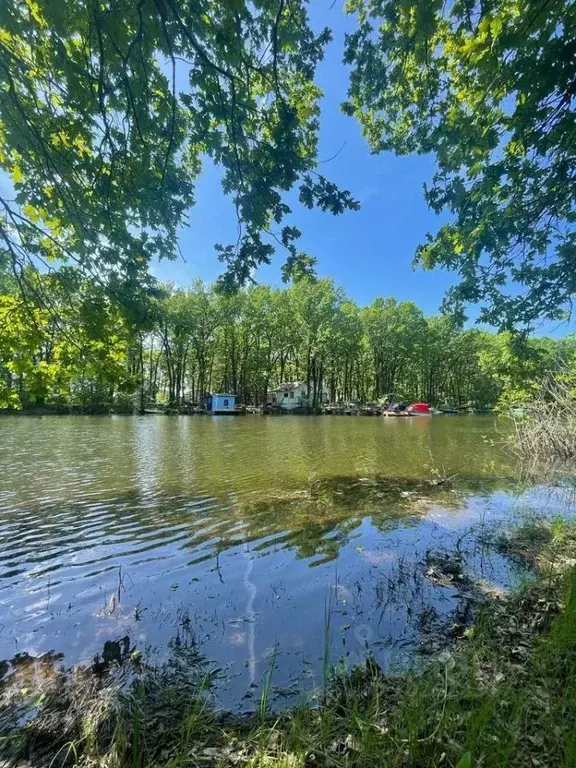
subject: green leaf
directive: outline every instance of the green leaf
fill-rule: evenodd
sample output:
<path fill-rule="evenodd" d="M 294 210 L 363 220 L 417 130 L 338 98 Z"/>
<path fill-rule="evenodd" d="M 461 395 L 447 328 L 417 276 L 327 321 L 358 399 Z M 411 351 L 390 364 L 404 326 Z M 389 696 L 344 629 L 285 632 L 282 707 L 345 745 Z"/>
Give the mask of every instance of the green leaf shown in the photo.
<path fill-rule="evenodd" d="M 495 16 L 491 21 L 490 25 L 490 29 L 492 37 L 498 37 L 503 28 L 503 20 L 501 16 Z"/>

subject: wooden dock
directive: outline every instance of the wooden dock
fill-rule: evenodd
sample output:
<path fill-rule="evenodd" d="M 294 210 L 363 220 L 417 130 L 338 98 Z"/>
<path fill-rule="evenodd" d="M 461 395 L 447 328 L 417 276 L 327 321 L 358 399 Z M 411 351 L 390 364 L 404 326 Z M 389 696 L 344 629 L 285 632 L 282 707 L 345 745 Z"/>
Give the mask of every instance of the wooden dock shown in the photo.
<path fill-rule="evenodd" d="M 356 406 L 335 404 L 326 406 L 321 410 L 324 415 L 335 415 L 358 416 L 376 416 L 380 414 L 380 409 L 373 407 L 360 405 Z"/>

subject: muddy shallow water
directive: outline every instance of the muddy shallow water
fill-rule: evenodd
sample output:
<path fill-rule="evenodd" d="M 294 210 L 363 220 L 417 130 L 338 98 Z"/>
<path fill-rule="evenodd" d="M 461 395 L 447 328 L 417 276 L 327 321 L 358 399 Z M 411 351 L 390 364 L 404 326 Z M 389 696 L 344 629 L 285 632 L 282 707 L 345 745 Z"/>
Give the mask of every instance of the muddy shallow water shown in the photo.
<path fill-rule="evenodd" d="M 162 660 L 178 643 L 192 643 L 222 670 L 219 695 L 228 708 L 247 707 L 257 695 L 274 650 L 276 698 L 311 688 L 321 678 L 327 635 L 332 659 L 343 657 L 351 664 L 370 650 L 384 668 L 403 662 L 422 645 L 427 626 L 458 608 L 462 582 L 440 583 L 429 574 L 430 552 L 454 550 L 460 554 L 465 573 L 489 589 L 508 589 L 526 575 L 485 545 L 486 533 L 534 511 L 552 514 L 567 503 L 551 489 L 520 487 L 516 469 L 499 448 L 507 422 L 473 416 L 400 419 L 356 417 L 145 417 L 6 418 L 0 421 L 0 660 L 54 652 L 67 664 L 118 659 L 139 648 L 148 660 Z"/>

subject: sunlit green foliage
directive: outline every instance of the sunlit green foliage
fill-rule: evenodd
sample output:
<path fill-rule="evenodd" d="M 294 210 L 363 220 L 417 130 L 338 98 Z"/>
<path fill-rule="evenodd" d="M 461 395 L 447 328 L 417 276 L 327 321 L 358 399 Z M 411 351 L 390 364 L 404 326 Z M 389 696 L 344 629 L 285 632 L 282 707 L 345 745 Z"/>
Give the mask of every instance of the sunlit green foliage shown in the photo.
<path fill-rule="evenodd" d="M 261 405 L 271 389 L 288 380 L 309 382 L 311 408 L 320 405 L 320 392 L 327 392 L 331 402 L 357 402 L 424 401 L 437 406 L 482 408 L 520 404 L 534 394 L 548 374 L 558 374 L 566 381 L 576 381 L 576 340 L 569 336 L 563 339 L 533 338 L 463 327 L 453 316 L 426 317 L 414 303 L 378 298 L 368 307 L 360 308 L 329 280 L 302 279 L 283 289 L 260 285 L 227 295 L 197 280 L 187 289 L 166 285 L 155 288 L 154 296 L 130 301 L 130 316 L 100 285 L 78 279 L 76 270 L 41 276 L 28 271 L 25 282 L 0 296 L 0 407 L 69 406 L 96 409 L 114 406 L 130 410 L 156 404 L 177 407 L 199 403 L 208 391 L 234 392 L 241 403 Z"/>
<path fill-rule="evenodd" d="M 138 0 L 86 0 L 4 0 L 0 5 L 0 168 L 11 177 L 16 197 L 0 196 L 0 258 L 7 257 L 16 273 L 29 264 L 40 268 L 64 261 L 103 280 L 115 293 L 129 293 L 154 257 L 173 257 L 177 252 L 177 232 L 195 198 L 195 181 L 206 158 L 221 168 L 223 188 L 235 205 L 240 227 L 237 243 L 217 246 L 227 268 L 224 283 L 246 282 L 253 268 L 271 258 L 270 229 L 288 254 L 286 274 L 309 270 L 312 261 L 296 249 L 297 228 L 282 224 L 291 211 L 282 194 L 296 186 L 302 204 L 335 213 L 358 206 L 350 196 L 316 172 L 320 89 L 313 82 L 315 68 L 331 35 L 327 28 L 316 34 L 310 28 L 305 0 L 248 3 L 243 0 Z"/>
<path fill-rule="evenodd" d="M 559 318 L 570 305 L 576 289 L 575 173 L 576 163 L 576 5 L 568 0 L 503 0 L 442 2 L 438 0 L 348 0 L 348 11 L 357 15 L 358 29 L 347 38 L 345 60 L 353 66 L 345 111 L 356 116 L 373 151 L 392 150 L 399 154 L 433 153 L 437 169 L 431 186 L 425 189 L 426 200 L 435 212 L 447 211 L 453 216 L 417 250 L 416 261 L 429 268 L 439 265 L 457 270 L 461 281 L 448 295 L 448 304 L 459 309 L 467 302 L 483 302 L 483 319 L 504 327 L 519 327 L 543 316 Z"/>
<path fill-rule="evenodd" d="M 126 366 L 130 335 L 124 320 L 116 305 L 109 301 L 101 287 L 77 279 L 77 272 L 71 271 L 71 279 L 65 282 L 31 272 L 26 273 L 26 282 L 12 294 L 0 294 L 0 408 L 14 408 L 42 406 L 48 403 L 84 406 L 109 403 L 119 391 L 131 391 L 133 385 Z M 33 301 L 42 295 L 41 308 L 35 307 Z"/>
<path fill-rule="evenodd" d="M 283 289 L 257 285 L 228 297 L 197 281 L 188 290 L 166 287 L 167 297 L 158 303 L 159 321 L 156 329 L 143 340 L 148 370 L 146 400 L 181 405 L 199 401 L 208 390 L 234 392 L 243 404 L 262 404 L 268 391 L 284 381 L 309 381 L 311 406 L 318 405 L 321 391 L 327 391 L 331 401 L 386 402 L 392 400 L 423 401 L 442 406 L 483 408 L 524 402 L 549 373 L 574 369 L 576 344 L 571 337 L 559 340 L 498 334 L 462 326 L 456 318 L 446 316 L 426 317 L 413 303 L 378 298 L 369 307 L 359 308 L 330 280 L 300 280 Z"/>

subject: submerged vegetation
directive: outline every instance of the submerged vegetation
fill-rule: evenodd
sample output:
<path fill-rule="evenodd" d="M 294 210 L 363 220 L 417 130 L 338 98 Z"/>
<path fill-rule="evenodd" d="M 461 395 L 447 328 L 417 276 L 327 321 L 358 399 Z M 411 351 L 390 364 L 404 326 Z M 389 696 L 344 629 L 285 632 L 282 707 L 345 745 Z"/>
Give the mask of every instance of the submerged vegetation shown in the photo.
<path fill-rule="evenodd" d="M 571 523 L 535 521 L 495 540 L 493 545 L 537 569 L 538 581 L 528 583 L 520 592 L 505 597 L 474 593 L 472 620 L 439 653 L 398 674 L 384 674 L 370 655 L 361 666 L 326 668 L 326 679 L 314 699 L 280 713 L 270 712 L 268 698 L 276 660 L 272 653 L 257 712 L 249 716 L 236 716 L 217 710 L 210 698 L 211 669 L 192 644 L 176 643 L 169 662 L 157 668 L 148 667 L 136 650 L 110 657 L 106 672 L 57 669 L 58 659 L 48 657 L 37 662 L 21 657 L 4 683 L 0 751 L 10 765 L 88 766 L 114 768 L 166 765 L 247 766 L 426 766 L 571 766 L 576 761 L 576 530 Z"/>
<path fill-rule="evenodd" d="M 210 390 L 235 393 L 243 404 L 265 404 L 268 391 L 282 382 L 300 380 L 310 382 L 310 406 L 316 407 L 324 390 L 332 401 L 387 402 L 392 398 L 427 402 L 433 405 L 483 408 L 522 403 L 538 388 L 538 381 L 558 370 L 576 365 L 576 341 L 570 336 L 560 340 L 524 337 L 467 328 L 449 316 L 426 317 L 414 303 L 378 298 L 368 307 L 359 307 L 329 280 L 303 279 L 284 289 L 257 285 L 229 296 L 198 281 L 187 290 L 159 284 L 153 293 L 124 305 L 109 297 L 101 287 L 72 273 L 66 275 L 29 276 L 25 294 L 6 277 L 0 303 L 0 406 L 13 409 L 41 407 L 133 410 L 156 404 L 177 407 L 198 402 Z"/>

